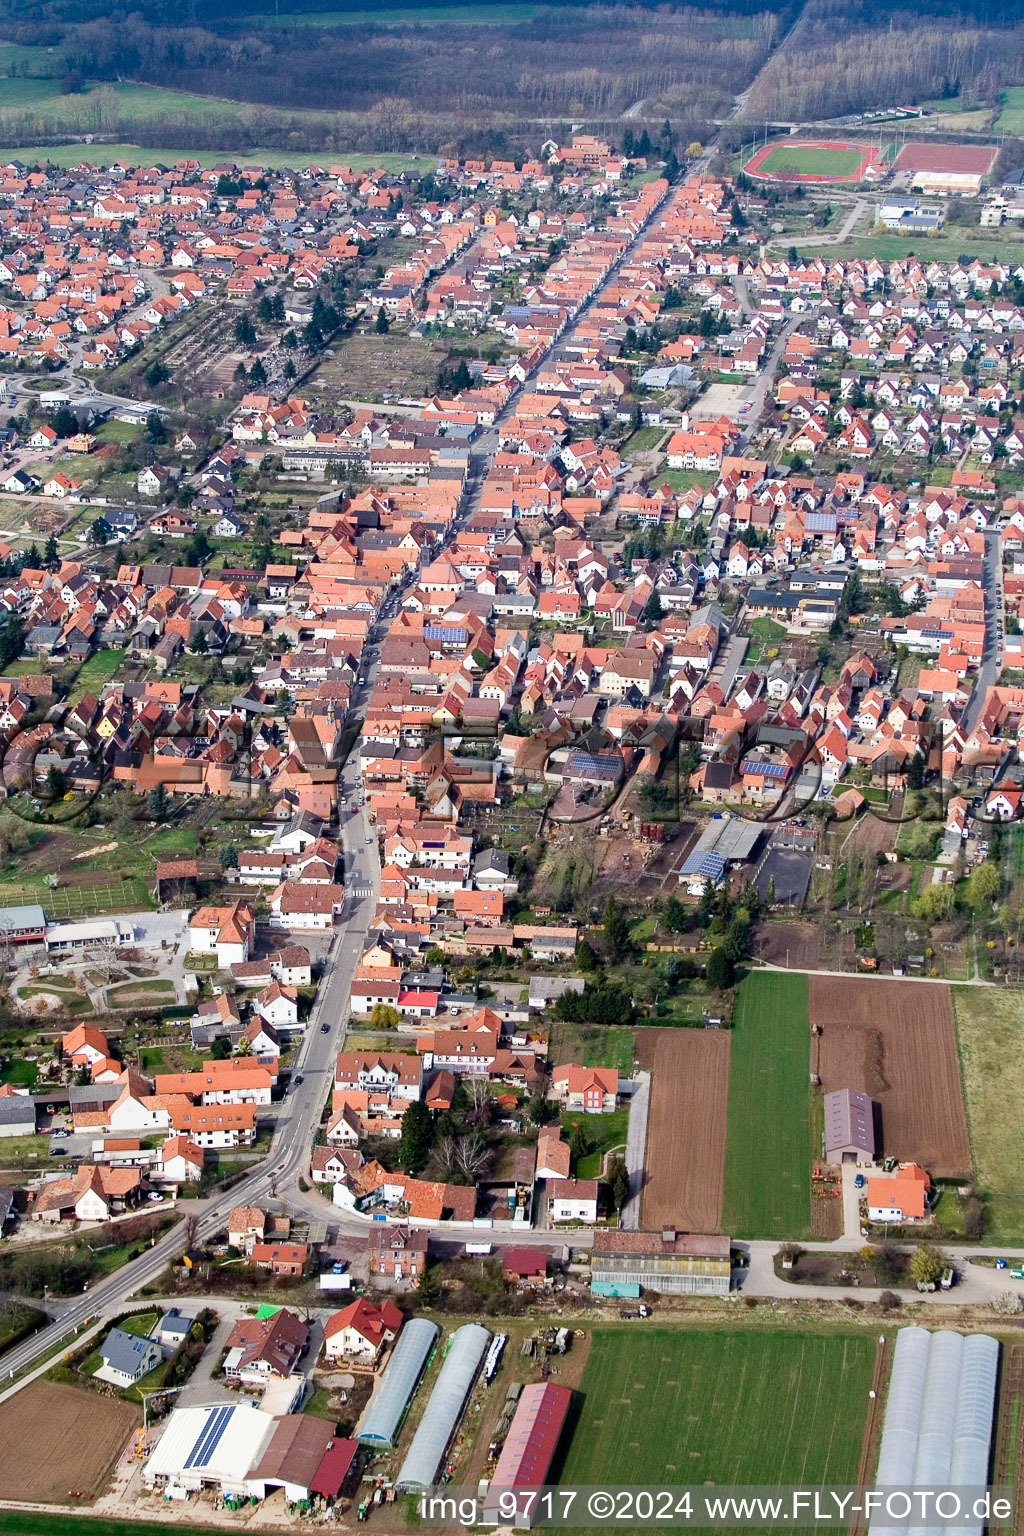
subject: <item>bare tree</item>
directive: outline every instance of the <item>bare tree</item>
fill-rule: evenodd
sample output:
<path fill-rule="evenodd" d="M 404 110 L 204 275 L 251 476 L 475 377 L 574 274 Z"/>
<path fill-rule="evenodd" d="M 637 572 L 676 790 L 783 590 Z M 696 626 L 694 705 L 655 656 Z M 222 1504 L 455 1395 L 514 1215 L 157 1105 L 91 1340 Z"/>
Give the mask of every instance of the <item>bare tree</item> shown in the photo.
<path fill-rule="evenodd" d="M 459 1173 L 475 1180 L 485 1172 L 489 1162 L 489 1152 L 486 1144 L 480 1136 L 474 1133 L 468 1136 L 460 1137 L 456 1144 L 456 1166 Z"/>

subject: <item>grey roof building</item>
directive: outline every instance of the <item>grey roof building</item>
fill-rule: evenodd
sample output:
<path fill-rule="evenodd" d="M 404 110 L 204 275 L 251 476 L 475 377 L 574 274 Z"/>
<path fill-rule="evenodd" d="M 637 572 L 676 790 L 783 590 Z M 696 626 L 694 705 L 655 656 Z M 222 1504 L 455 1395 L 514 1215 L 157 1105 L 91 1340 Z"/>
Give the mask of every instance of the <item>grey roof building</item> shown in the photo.
<path fill-rule="evenodd" d="M 34 1134 L 36 1126 L 36 1109 L 34 1099 L 29 1095 L 14 1094 L 0 1097 L 0 1137 L 9 1137 Z"/>
<path fill-rule="evenodd" d="M 859 1163 L 869 1164 L 874 1161 L 876 1146 L 874 1123 L 875 1103 L 869 1096 L 856 1090 L 842 1089 L 826 1093 L 824 1100 L 824 1154 L 827 1162 L 841 1162 L 849 1158 Z"/>
<path fill-rule="evenodd" d="M 164 1357 L 157 1341 L 147 1337 L 140 1337 L 116 1327 L 109 1332 L 100 1348 L 102 1364 L 94 1374 L 98 1378 L 120 1386 L 132 1384 L 140 1380 L 158 1365 Z"/>

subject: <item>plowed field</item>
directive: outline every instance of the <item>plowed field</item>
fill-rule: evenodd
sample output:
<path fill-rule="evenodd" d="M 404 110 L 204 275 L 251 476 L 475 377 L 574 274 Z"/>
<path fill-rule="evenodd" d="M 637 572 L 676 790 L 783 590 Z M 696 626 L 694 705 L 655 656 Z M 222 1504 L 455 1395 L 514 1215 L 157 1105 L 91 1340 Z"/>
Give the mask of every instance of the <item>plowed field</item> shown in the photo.
<path fill-rule="evenodd" d="M 948 988 L 934 984 L 854 978 L 840 980 L 812 975 L 807 979 L 810 1023 L 821 1025 L 819 1068 L 824 1092 L 850 1087 L 867 1093 L 881 1104 L 883 1149 L 887 1155 L 919 1163 L 937 1177 L 969 1177 L 972 1168 Z"/>
<path fill-rule="evenodd" d="M 684 1231 L 714 1233 L 721 1229 L 730 1051 L 730 1038 L 728 1032 L 679 1029 L 638 1031 L 638 1054 L 651 1065 L 651 1082 L 641 1226 L 651 1231 L 668 1226 Z"/>
<path fill-rule="evenodd" d="M 72 1386 L 39 1380 L 0 1406 L 0 1499 L 34 1502 L 64 1502 L 69 1496 L 90 1498 L 100 1491 L 108 1472 L 139 1419 L 139 1412 L 127 1403 Z"/>

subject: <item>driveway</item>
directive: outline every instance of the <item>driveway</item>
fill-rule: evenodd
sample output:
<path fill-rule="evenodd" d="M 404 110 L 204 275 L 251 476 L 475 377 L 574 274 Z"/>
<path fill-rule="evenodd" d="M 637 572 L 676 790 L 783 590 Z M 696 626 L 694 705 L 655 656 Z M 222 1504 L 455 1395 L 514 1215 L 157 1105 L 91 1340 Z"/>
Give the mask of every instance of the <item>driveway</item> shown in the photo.
<path fill-rule="evenodd" d="M 635 1077 L 637 1087 L 630 1101 L 625 1157 L 629 1180 L 630 1193 L 620 1213 L 620 1226 L 627 1230 L 638 1230 L 643 1182 L 649 1099 L 650 1075 L 646 1072 L 636 1072 Z"/>

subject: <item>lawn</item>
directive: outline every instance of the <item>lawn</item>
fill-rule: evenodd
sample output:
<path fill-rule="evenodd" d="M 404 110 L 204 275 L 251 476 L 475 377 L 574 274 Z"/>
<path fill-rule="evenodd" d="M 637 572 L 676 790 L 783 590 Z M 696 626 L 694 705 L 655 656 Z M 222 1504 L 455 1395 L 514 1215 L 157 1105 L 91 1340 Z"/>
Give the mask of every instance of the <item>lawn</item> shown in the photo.
<path fill-rule="evenodd" d="M 32 1087 L 35 1083 L 38 1076 L 38 1063 L 30 1062 L 15 1059 L 8 1062 L 0 1072 L 0 1082 L 17 1086 Z"/>
<path fill-rule="evenodd" d="M 869 1333 L 808 1333 L 779 1330 L 638 1328 L 595 1330 L 582 1380 L 579 1415 L 557 1479 L 559 1485 L 713 1484 L 810 1486 L 856 1482 L 864 1417 L 877 1345 Z"/>
<path fill-rule="evenodd" d="M 577 1161 L 575 1177 L 583 1179 L 593 1179 L 601 1177 L 603 1156 L 607 1151 L 625 1145 L 629 1112 L 628 1105 L 624 1105 L 607 1114 L 585 1114 L 575 1111 L 565 1112 L 562 1122 L 566 1137 L 570 1137 L 574 1126 L 580 1126 L 586 1139 L 587 1151 Z"/>
<path fill-rule="evenodd" d="M 986 1210 L 986 1238 L 994 1242 L 1024 1243 L 1024 1123 L 1019 1109 L 1024 1091 L 1024 1000 L 1020 993 L 992 988 L 954 987 L 951 992 L 975 1178 Z"/>
<path fill-rule="evenodd" d="M 86 692 L 98 696 L 104 685 L 115 676 L 124 658 L 125 650 L 117 648 L 108 648 L 94 653 L 80 667 L 69 695 L 69 703 L 77 703 Z"/>
<path fill-rule="evenodd" d="M 842 178 L 851 178 L 864 158 L 864 149 L 859 148 L 834 150 L 826 148 L 793 144 L 775 146 L 757 168 L 758 174 L 767 175 L 785 173 Z"/>
<path fill-rule="evenodd" d="M 720 477 L 717 471 L 706 471 L 691 469 L 662 469 L 655 472 L 654 478 L 658 485 L 666 483 L 678 492 L 686 492 L 695 485 L 706 491 L 714 487 Z"/>
<path fill-rule="evenodd" d="M 171 854 L 192 854 L 195 850 L 195 832 L 187 828 L 179 827 L 170 827 L 157 832 L 147 839 L 144 845 L 145 852 L 159 859 Z"/>
<path fill-rule="evenodd" d="M 810 1232 L 810 1175 L 811 1141 L 809 1089 L 809 1028 L 806 979 L 802 974 L 754 973 L 745 978 L 738 991 L 731 1047 L 723 1221 L 723 1229 L 736 1237 L 778 1239 L 807 1237 Z"/>
<path fill-rule="evenodd" d="M 1024 87 L 1005 88 L 1000 94 L 1001 110 L 993 126 L 994 131 L 1019 136 L 1024 135 Z"/>
<path fill-rule="evenodd" d="M 747 628 L 748 633 L 762 642 L 771 643 L 780 641 L 787 633 L 785 627 L 766 617 L 759 617 L 751 621 Z"/>

